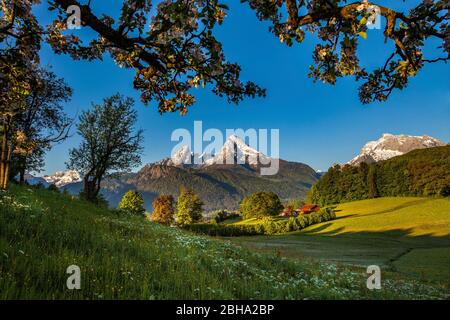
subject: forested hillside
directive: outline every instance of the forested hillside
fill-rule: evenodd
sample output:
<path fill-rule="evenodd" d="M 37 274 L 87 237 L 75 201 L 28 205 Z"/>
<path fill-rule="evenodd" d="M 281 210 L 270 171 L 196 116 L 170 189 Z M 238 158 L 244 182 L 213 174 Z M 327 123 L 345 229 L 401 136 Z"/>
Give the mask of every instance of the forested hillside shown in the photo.
<path fill-rule="evenodd" d="M 309 201 L 323 205 L 388 196 L 450 196 L 450 145 L 445 146 L 412 151 L 404 155 L 371 164 L 362 163 L 357 166 L 344 165 L 344 166 L 337 165 L 331 168 L 312 188 L 309 194 Z"/>

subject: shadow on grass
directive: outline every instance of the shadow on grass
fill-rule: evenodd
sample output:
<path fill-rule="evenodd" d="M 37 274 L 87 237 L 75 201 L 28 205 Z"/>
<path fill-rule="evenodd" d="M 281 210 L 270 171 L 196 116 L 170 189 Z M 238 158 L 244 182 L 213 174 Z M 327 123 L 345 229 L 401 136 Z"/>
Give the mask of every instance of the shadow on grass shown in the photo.
<path fill-rule="evenodd" d="M 404 203 L 384 210 L 373 212 L 369 214 L 358 215 L 356 218 L 366 217 L 376 215 L 393 212 L 402 209 L 406 208 L 411 207 L 418 204 L 422 204 L 425 202 L 433 201 L 435 199 L 430 198 L 430 199 L 423 200 L 425 199 L 413 200 Z M 356 214 L 350 214 L 345 216 L 344 217 L 356 216 L 354 215 Z"/>
<path fill-rule="evenodd" d="M 436 256 L 429 258 L 427 249 L 435 249 L 450 248 L 450 236 L 437 236 L 430 234 L 415 236 L 411 236 L 412 229 L 396 229 L 388 231 L 352 232 L 338 233 L 343 231 L 343 227 L 329 232 L 323 232 L 332 223 L 326 223 L 306 231 L 282 235 L 275 237 L 268 236 L 260 237 L 248 237 L 240 243 L 252 249 L 272 253 L 289 258 L 302 260 L 308 258 L 356 266 L 380 265 L 387 270 L 404 273 L 411 274 L 404 266 L 405 260 L 409 269 L 423 268 L 426 275 L 422 278 L 428 278 L 432 271 L 439 274 L 436 278 L 448 282 L 446 276 L 448 268 L 442 266 L 442 257 Z M 417 253 L 416 249 L 425 249 L 410 266 L 409 260 L 403 258 L 412 252 Z M 397 266 L 398 261 L 402 261 L 402 265 Z"/>
<path fill-rule="evenodd" d="M 286 237 L 297 242 L 308 241 L 314 241 L 315 237 L 322 239 L 317 243 L 324 242 L 322 243 L 334 242 L 350 243 L 350 247 L 353 247 L 351 242 L 355 242 L 354 247 L 364 247 L 368 246 L 381 247 L 385 246 L 394 247 L 399 246 L 399 247 L 415 249 L 424 248 L 437 248 L 450 247 L 450 235 L 434 235 L 431 233 L 420 235 L 412 235 L 414 228 L 395 229 L 384 231 L 350 231 L 344 232 L 345 228 L 341 227 L 330 231 L 324 231 L 333 224 L 327 223 L 316 227 L 293 234 Z"/>

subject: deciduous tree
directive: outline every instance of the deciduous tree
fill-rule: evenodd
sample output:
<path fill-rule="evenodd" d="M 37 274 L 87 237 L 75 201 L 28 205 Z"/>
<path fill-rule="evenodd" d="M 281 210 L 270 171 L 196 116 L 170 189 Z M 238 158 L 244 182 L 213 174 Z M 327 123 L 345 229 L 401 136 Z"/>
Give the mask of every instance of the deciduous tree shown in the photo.
<path fill-rule="evenodd" d="M 0 189 L 6 189 L 10 177 L 11 159 L 14 148 L 14 142 L 17 136 L 15 125 L 13 118 L 19 113 L 24 111 L 25 107 L 24 101 L 29 92 L 30 88 L 33 84 L 30 75 L 35 67 L 39 60 L 38 52 L 40 48 L 40 34 L 42 30 L 37 21 L 32 11 L 32 6 L 38 2 L 33 0 L 5 0 L 0 3 L 0 117 L 1 132 L 0 167 Z"/>
<path fill-rule="evenodd" d="M 69 169 L 78 170 L 84 177 L 84 186 L 83 195 L 90 201 L 96 201 L 100 191 L 101 183 L 106 176 L 118 171 L 125 172 L 140 164 L 140 155 L 142 151 L 142 130 L 136 130 L 134 127 L 137 120 L 137 112 L 133 110 L 134 100 L 131 98 L 126 98 L 118 94 L 104 99 L 103 103 L 98 105 L 94 105 L 91 109 L 82 113 L 80 117 L 77 132 L 83 139 L 79 147 L 70 150 L 70 158 L 67 165 Z"/>
<path fill-rule="evenodd" d="M 175 212 L 174 205 L 174 199 L 172 195 L 159 195 L 153 202 L 153 211 L 151 216 L 152 220 L 166 225 L 171 225 L 174 221 L 174 216 Z"/>
<path fill-rule="evenodd" d="M 313 53 L 314 64 L 310 68 L 309 76 L 325 83 L 334 84 L 339 77 L 354 76 L 356 80 L 362 81 L 359 91 L 360 100 L 364 103 L 386 100 L 395 89 L 402 89 L 407 86 L 409 78 L 417 74 L 427 63 L 450 60 L 450 28 L 448 24 L 450 4 L 448 0 L 427 0 L 401 5 L 409 9 L 397 10 L 393 3 L 391 7 L 382 5 L 380 1 L 358 1 L 352 2 L 345 0 L 241 0 L 255 10 L 259 19 L 271 21 L 270 30 L 284 43 L 290 46 L 297 42 L 304 42 L 306 31 L 316 35 L 320 41 L 316 46 Z M 385 39 L 391 45 L 386 47 L 386 54 L 377 68 L 370 70 L 360 64 L 360 60 L 357 50 L 359 42 L 368 37 L 368 22 L 374 26 L 376 18 L 380 19 L 381 26 Z M 426 44 L 438 42 L 438 56 L 426 55 Z"/>
<path fill-rule="evenodd" d="M 176 212 L 177 219 L 177 223 L 181 225 L 190 224 L 200 221 L 202 217 L 202 208 L 203 204 L 198 195 L 194 191 L 183 188 L 182 187 L 180 195 L 177 201 L 177 214 Z"/>
<path fill-rule="evenodd" d="M 119 13 L 114 17 L 104 12 L 94 12 L 90 5 L 91 1 L 82 3 L 75 0 L 52 0 L 51 9 L 57 9 L 58 15 L 49 29 L 47 40 L 53 48 L 55 52 L 69 54 L 75 59 L 100 59 L 108 52 L 119 66 L 135 70 L 133 83 L 135 88 L 141 91 L 141 97 L 144 102 L 154 101 L 158 103 L 158 109 L 160 113 L 179 111 L 183 113 L 196 102 L 191 89 L 210 84 L 214 93 L 220 96 L 226 96 L 230 102 L 237 103 L 245 97 L 263 96 L 265 91 L 252 82 L 242 82 L 240 78 L 241 66 L 226 60 L 221 44 L 215 37 L 215 28 L 222 23 L 226 15 L 227 6 L 216 0 L 175 0 L 161 0 L 151 15 L 153 0 L 124 0 Z M 72 4 L 81 8 L 81 25 L 94 31 L 99 37 L 87 43 L 83 42 L 76 32 L 67 32 L 66 11 Z"/>
<path fill-rule="evenodd" d="M 23 147 L 18 146 L 16 149 L 12 159 L 13 173 L 19 173 L 19 180 L 23 184 L 25 171 L 39 171 L 43 166 L 45 153 L 50 149 L 53 144 L 63 141 L 68 137 L 70 128 L 72 121 L 63 110 L 63 103 L 69 101 L 72 94 L 72 90 L 63 79 L 58 77 L 50 69 L 40 68 L 32 74 L 35 79 L 34 83 L 25 99 L 24 111 L 17 114 L 13 119 L 16 129 L 26 138 L 26 145 Z"/>
<path fill-rule="evenodd" d="M 143 198 L 141 194 L 135 190 L 130 190 L 126 192 L 118 206 L 119 208 L 128 212 L 135 215 L 142 215 L 145 213 L 144 202 Z"/>
<path fill-rule="evenodd" d="M 242 215 L 245 219 L 252 218 L 261 218 L 267 216 L 275 216 L 280 214 L 283 209 L 283 206 L 278 196 L 272 192 L 257 192 L 248 196 L 243 199 L 240 205 L 240 211 Z"/>

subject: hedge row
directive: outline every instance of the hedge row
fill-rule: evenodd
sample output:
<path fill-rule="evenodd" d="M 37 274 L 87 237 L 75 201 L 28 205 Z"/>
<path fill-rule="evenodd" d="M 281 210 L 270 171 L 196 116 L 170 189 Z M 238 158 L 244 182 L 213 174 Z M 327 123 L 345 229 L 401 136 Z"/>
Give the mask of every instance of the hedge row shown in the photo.
<path fill-rule="evenodd" d="M 278 234 L 301 230 L 311 225 L 332 220 L 336 218 L 335 212 L 330 208 L 325 208 L 319 212 L 290 218 L 283 220 L 275 221 L 269 218 L 265 219 L 260 223 L 254 224 L 232 225 L 227 225 L 208 223 L 202 223 L 187 225 L 184 228 L 196 233 L 212 236 L 224 236 L 228 237 L 239 236 L 269 235 Z"/>

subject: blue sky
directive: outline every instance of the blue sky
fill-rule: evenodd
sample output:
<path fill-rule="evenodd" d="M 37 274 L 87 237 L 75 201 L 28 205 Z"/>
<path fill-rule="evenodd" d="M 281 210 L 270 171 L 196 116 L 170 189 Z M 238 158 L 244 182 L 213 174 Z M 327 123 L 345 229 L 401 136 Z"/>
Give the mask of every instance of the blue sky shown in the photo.
<path fill-rule="evenodd" d="M 305 42 L 290 48 L 281 44 L 267 29 L 267 24 L 259 22 L 251 10 L 235 1 L 225 1 L 233 4 L 224 24 L 217 31 L 218 38 L 222 41 L 228 59 L 239 63 L 243 68 L 242 79 L 254 81 L 267 89 L 267 97 L 253 100 L 249 98 L 237 106 L 228 104 L 226 100 L 216 97 L 208 88 L 196 90 L 197 103 L 186 116 L 181 117 L 178 113 L 159 115 L 154 105 L 144 106 L 139 100 L 139 93 L 132 88 L 133 70 L 119 69 L 108 56 L 102 61 L 89 62 L 72 60 L 68 57 L 56 55 L 45 45 L 42 50 L 41 61 L 43 65 L 52 65 L 55 73 L 64 78 L 74 90 L 73 100 L 65 106 L 67 114 L 75 115 L 90 107 L 91 102 L 100 102 L 102 98 L 118 92 L 135 98 L 139 117 L 138 127 L 145 129 L 143 164 L 167 157 L 176 143 L 170 140 L 172 131 L 178 128 L 193 129 L 193 121 L 202 120 L 204 129 L 217 128 L 224 132 L 229 128 L 280 129 L 280 156 L 284 159 L 306 163 L 316 169 L 325 170 L 332 164 L 345 162 L 355 156 L 367 141 L 377 139 L 384 133 L 420 135 L 429 135 L 449 143 L 450 103 L 450 66 L 442 63 L 427 65 L 410 83 L 406 90 L 395 92 L 387 102 L 362 105 L 357 98 L 357 84 L 352 78 L 342 79 L 334 86 L 315 83 L 307 77 L 308 67 L 311 63 L 312 49 L 316 40 L 309 33 Z M 367 41 L 361 40 L 361 64 L 374 67 L 382 64 L 391 47 L 384 44 L 381 30 L 369 30 Z M 80 141 L 78 136 L 74 135 L 65 142 L 56 146 L 46 156 L 45 175 L 65 169 L 69 149 L 77 146 Z M 50 16 L 43 6 L 36 10 L 42 21 L 48 22 Z M 431 48 L 428 52 L 436 56 L 438 52 Z"/>

